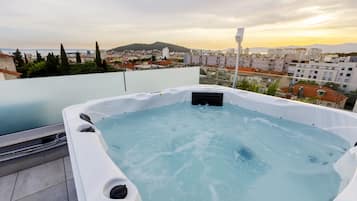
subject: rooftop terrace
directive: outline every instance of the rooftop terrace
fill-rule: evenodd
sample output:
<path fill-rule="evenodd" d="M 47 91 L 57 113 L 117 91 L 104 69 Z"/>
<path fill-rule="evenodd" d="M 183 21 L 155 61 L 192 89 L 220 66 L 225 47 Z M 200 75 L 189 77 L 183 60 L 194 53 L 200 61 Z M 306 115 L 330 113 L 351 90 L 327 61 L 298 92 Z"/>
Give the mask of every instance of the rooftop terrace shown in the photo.
<path fill-rule="evenodd" d="M 0 178 L 0 196 L 2 201 L 73 201 L 77 201 L 76 191 L 73 178 L 69 156 L 55 160 L 36 166 L 7 175 Z"/>
<path fill-rule="evenodd" d="M 155 70 L 82 75 L 24 79 L 5 81 L 0 81 L 0 89 L 5 95 L 0 98 L 0 140 L 0 196 L 3 201 L 27 201 L 31 200 L 46 201 L 68 201 L 77 200 L 76 191 L 72 174 L 70 159 L 68 155 L 65 136 L 60 135 L 63 131 L 62 109 L 68 106 L 85 102 L 89 100 L 123 95 L 132 93 L 145 92 L 156 92 L 168 88 L 195 85 L 199 84 L 200 67 L 192 67 L 188 68 L 182 68 Z M 33 130 L 35 128 L 43 128 Z"/>

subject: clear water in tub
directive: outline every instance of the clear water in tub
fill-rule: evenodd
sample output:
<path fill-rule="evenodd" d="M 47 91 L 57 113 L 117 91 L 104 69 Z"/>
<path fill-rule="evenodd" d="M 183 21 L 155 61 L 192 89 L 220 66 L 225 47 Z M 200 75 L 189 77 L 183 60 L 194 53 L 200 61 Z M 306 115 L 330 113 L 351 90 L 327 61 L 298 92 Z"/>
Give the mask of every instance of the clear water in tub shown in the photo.
<path fill-rule="evenodd" d="M 338 193 L 340 178 L 334 170 L 332 165 L 342 156 L 348 146 L 347 142 L 331 134 L 316 128 L 272 117 L 227 104 L 222 107 L 198 106 L 193 106 L 188 103 L 181 103 L 164 107 L 114 116 L 100 121 L 96 125 L 102 132 L 109 149 L 109 155 L 121 169 L 136 185 L 144 201 L 252 201 L 332 201 Z"/>

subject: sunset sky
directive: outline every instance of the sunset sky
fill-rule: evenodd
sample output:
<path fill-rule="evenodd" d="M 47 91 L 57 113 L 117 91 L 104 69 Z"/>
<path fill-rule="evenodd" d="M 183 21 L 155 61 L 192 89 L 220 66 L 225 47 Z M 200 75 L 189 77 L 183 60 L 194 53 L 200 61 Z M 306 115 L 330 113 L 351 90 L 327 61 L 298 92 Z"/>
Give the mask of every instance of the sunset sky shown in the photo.
<path fill-rule="evenodd" d="M 149 43 L 159 41 L 174 43 L 192 48 L 221 49 L 235 46 L 234 36 L 237 27 L 244 26 L 246 29 L 245 38 L 243 43 L 244 47 L 271 47 L 292 45 L 331 44 L 357 42 L 357 0 L 218 0 L 62 0 L 0 0 L 0 48 L 57 48 L 59 43 L 63 42 L 67 48 L 91 48 L 97 39 L 103 49 L 138 42 Z"/>

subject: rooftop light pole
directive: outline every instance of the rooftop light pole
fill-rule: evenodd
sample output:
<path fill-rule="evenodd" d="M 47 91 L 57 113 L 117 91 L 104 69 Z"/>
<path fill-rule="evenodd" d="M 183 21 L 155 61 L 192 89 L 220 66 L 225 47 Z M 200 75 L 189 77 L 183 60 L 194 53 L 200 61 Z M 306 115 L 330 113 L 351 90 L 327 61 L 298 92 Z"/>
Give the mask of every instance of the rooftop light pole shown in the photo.
<path fill-rule="evenodd" d="M 233 83 L 232 87 L 235 88 L 236 88 L 238 76 L 239 60 L 240 54 L 241 44 L 243 40 L 244 32 L 244 28 L 238 28 L 237 31 L 235 38 L 238 45 L 237 50 L 236 65 L 235 69 L 235 73 L 233 81 Z"/>

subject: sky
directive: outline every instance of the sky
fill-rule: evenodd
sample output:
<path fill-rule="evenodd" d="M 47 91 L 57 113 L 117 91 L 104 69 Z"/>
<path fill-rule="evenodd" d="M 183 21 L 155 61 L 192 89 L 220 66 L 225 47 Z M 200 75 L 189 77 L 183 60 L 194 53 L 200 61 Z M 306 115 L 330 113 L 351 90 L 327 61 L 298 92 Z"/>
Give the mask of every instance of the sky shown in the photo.
<path fill-rule="evenodd" d="M 107 49 L 132 43 L 151 43 L 157 41 L 173 43 L 191 48 L 222 49 L 236 46 L 234 38 L 237 27 L 245 27 L 244 47 L 274 47 L 294 45 L 328 44 L 351 43 L 357 42 L 357 0 L 217 0 L 0 0 L 0 48 L 57 48 L 61 42 L 67 48 L 94 48 L 95 41 L 98 41 L 101 47 Z"/>

